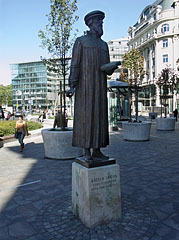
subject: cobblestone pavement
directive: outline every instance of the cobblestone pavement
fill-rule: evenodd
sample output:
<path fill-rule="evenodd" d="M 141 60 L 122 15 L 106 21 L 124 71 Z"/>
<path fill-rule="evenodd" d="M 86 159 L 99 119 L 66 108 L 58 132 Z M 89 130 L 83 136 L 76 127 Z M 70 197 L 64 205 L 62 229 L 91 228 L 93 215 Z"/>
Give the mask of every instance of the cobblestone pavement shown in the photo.
<path fill-rule="evenodd" d="M 156 126 L 153 121 L 150 141 L 144 142 L 129 142 L 123 140 L 123 129 L 110 134 L 110 145 L 103 152 L 116 159 L 120 166 L 122 199 L 122 219 L 90 229 L 86 228 L 74 215 L 71 210 L 71 172 L 72 160 L 49 160 L 45 158 L 43 145 L 41 135 L 37 133 L 25 139 L 25 149 L 21 154 L 19 151 L 19 144 L 15 141 L 5 143 L 3 148 L 0 149 L 0 240 L 66 240 L 70 239 L 83 240 L 87 239 L 96 240 L 106 239 L 109 240 L 175 240 L 179 239 L 179 123 L 177 123 L 175 131 L 156 131 Z"/>

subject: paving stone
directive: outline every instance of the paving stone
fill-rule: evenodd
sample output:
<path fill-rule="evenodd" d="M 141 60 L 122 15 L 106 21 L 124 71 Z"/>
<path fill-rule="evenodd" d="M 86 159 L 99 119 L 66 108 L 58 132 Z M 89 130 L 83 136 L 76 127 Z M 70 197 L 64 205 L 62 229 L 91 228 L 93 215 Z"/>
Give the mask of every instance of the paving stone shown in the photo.
<path fill-rule="evenodd" d="M 10 222 L 10 221 L 5 214 L 0 214 L 0 229 L 5 226 L 7 226 Z"/>
<path fill-rule="evenodd" d="M 30 236 L 35 234 L 36 233 L 34 229 L 31 226 L 31 225 L 23 221 L 24 222 L 18 222 L 11 225 L 9 225 L 9 235 L 13 237 L 15 237 L 21 239 L 25 239 Z"/>
<path fill-rule="evenodd" d="M 164 221 L 162 222 L 165 224 L 179 231 L 179 213 L 177 213 L 179 212 L 175 213 Z"/>
<path fill-rule="evenodd" d="M 102 150 L 105 154 L 115 158 L 120 165 L 122 197 L 122 218 L 116 221 L 89 229 L 84 226 L 73 214 L 71 210 L 71 165 L 74 160 L 62 161 L 49 160 L 45 158 L 42 140 L 40 135 L 33 136 L 25 139 L 26 144 L 23 153 L 18 152 L 19 146 L 17 141 L 6 143 L 0 150 L 1 157 L 0 162 L 0 182 L 14 188 L 13 182 L 18 182 L 21 184 L 31 183 L 30 184 L 8 191 L 0 191 L 0 200 L 3 195 L 4 203 L 0 202 L 1 213 L 0 220 L 0 240 L 37 240 L 85 239 L 131 240 L 175 240 L 179 238 L 178 233 L 179 227 L 178 223 L 179 197 L 178 179 L 179 173 L 179 164 L 178 160 L 179 150 L 178 146 L 179 142 L 179 123 L 176 124 L 176 130 L 171 132 L 165 132 L 156 131 L 155 126 L 155 122 L 153 122 L 151 132 L 151 139 L 147 142 L 128 142 L 123 140 L 123 130 L 116 132 L 110 134 L 110 145 L 106 148 Z M 37 183 L 32 183 L 37 180 L 41 181 Z"/>

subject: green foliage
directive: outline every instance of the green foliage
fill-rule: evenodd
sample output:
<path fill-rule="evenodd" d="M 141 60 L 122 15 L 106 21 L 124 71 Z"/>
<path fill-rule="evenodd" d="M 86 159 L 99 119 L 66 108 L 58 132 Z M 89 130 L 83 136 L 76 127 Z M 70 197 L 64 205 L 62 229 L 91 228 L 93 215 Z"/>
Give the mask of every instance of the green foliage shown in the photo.
<path fill-rule="evenodd" d="M 42 47 L 47 49 L 50 54 L 53 58 L 63 58 L 67 56 L 72 47 L 72 43 L 70 38 L 71 32 L 73 28 L 73 24 L 78 20 L 78 16 L 74 16 L 74 14 L 77 10 L 78 9 L 76 4 L 78 0 L 50 0 L 51 6 L 50 4 L 51 9 L 50 13 L 47 15 L 48 19 L 48 23 L 46 26 L 46 31 L 39 30 L 39 37 L 41 38 L 42 42 Z"/>
<path fill-rule="evenodd" d="M 179 85 L 179 77 L 176 71 L 172 68 L 168 66 L 164 69 L 162 69 L 161 73 L 158 75 L 156 83 L 159 87 L 166 86 L 168 86 L 168 88 L 172 87 L 175 90 L 177 90 L 177 86 Z"/>
<path fill-rule="evenodd" d="M 0 106 L 5 105 L 6 105 L 7 102 L 8 104 L 8 106 L 12 106 L 12 86 L 10 85 L 6 86 L 0 85 Z"/>
<path fill-rule="evenodd" d="M 34 130 L 41 128 L 42 128 L 42 123 L 39 122 L 27 121 L 27 127 L 29 131 Z"/>
<path fill-rule="evenodd" d="M 71 31 L 72 33 L 74 23 L 78 20 L 78 16 L 74 15 L 77 10 L 77 0 L 50 0 L 51 6 L 50 4 L 51 12 L 47 15 L 48 19 L 48 23 L 45 31 L 40 30 L 38 35 L 42 41 L 42 47 L 47 49 L 51 57 L 50 59 L 42 59 L 46 65 L 48 70 L 63 76 L 63 86 L 64 116 L 65 119 L 65 110 L 66 112 L 65 103 L 66 99 L 65 90 L 66 75 L 68 74 L 69 69 L 69 65 L 67 61 L 71 55 L 72 48 L 76 34 L 74 32 L 74 38 L 71 38 Z"/>
<path fill-rule="evenodd" d="M 122 61 L 122 72 L 121 77 L 124 81 L 128 81 L 131 85 L 139 85 L 141 80 L 145 73 L 144 70 L 144 58 L 139 50 L 135 49 L 132 49 L 132 50 L 128 52 L 123 56 Z M 126 71 L 127 70 L 129 71 Z"/>
<path fill-rule="evenodd" d="M 170 94 L 174 95 L 174 90 L 178 90 L 177 89 L 179 85 L 179 76 L 177 72 L 172 68 L 168 66 L 164 69 L 163 68 L 161 72 L 158 76 L 157 79 L 156 84 L 159 88 L 160 90 L 159 92 L 161 99 L 161 109 L 163 104 L 164 105 L 165 113 L 165 117 L 167 117 L 167 110 L 166 99 L 168 99 Z M 161 98 L 163 98 L 164 96 L 164 99 Z"/>
<path fill-rule="evenodd" d="M 0 124 L 0 135 L 3 136 L 14 134 L 15 131 L 16 121 L 12 120 L 13 121 L 9 120 L 11 121 L 1 121 Z M 35 130 L 41 128 L 42 128 L 42 124 L 38 122 L 27 121 L 27 125 L 28 131 Z"/>

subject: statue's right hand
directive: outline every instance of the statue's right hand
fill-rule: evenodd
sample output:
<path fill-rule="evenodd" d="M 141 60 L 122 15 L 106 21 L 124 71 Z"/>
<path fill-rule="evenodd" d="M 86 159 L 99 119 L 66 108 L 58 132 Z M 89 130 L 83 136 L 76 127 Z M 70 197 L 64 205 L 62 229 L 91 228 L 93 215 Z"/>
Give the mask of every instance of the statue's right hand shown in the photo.
<path fill-rule="evenodd" d="M 70 98 L 74 95 L 75 89 L 73 87 L 69 87 L 71 88 L 66 92 L 66 96 Z"/>

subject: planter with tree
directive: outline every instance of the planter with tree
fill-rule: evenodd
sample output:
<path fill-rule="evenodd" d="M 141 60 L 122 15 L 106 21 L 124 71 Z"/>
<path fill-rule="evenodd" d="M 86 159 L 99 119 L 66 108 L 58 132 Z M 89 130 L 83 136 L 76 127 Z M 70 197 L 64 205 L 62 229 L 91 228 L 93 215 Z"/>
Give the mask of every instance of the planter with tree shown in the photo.
<path fill-rule="evenodd" d="M 124 138 L 125 140 L 134 141 L 146 141 L 150 139 L 150 136 L 151 122 L 142 121 L 138 121 L 138 92 L 139 86 L 143 77 L 145 73 L 144 68 L 144 57 L 142 56 L 140 51 L 135 49 L 133 49 L 127 53 L 123 56 L 122 67 L 122 73 L 121 77 L 129 83 L 129 87 L 128 92 L 130 101 L 129 108 L 130 118 L 129 122 L 125 122 L 121 125 L 123 125 L 124 133 Z M 132 121 L 131 116 L 131 101 L 132 89 L 134 89 L 135 101 L 135 119 L 136 120 Z"/>
<path fill-rule="evenodd" d="M 48 71 L 56 73 L 63 77 L 63 89 L 60 88 L 59 93 L 61 97 L 60 100 L 61 108 L 60 110 L 63 117 L 62 125 L 61 129 L 52 129 L 42 130 L 42 135 L 44 144 L 45 152 L 46 157 L 51 158 L 56 158 L 60 159 L 71 158 L 79 156 L 74 147 L 74 153 L 71 148 L 72 142 L 72 129 L 68 129 L 65 125 L 66 121 L 66 89 L 65 89 L 67 77 L 69 69 L 69 62 L 71 54 L 72 46 L 74 41 L 71 37 L 71 33 L 73 29 L 73 24 L 78 20 L 78 16 L 74 15 L 77 10 L 77 0 L 50 0 L 51 5 L 50 6 L 51 10 L 48 15 L 48 23 L 46 26 L 46 31 L 39 30 L 39 36 L 42 41 L 42 47 L 47 48 L 49 55 L 50 53 L 51 58 L 47 59 L 42 59 L 46 65 Z M 66 156 L 66 152 L 71 152 L 70 156 L 67 154 Z"/>
<path fill-rule="evenodd" d="M 174 99 L 177 91 L 177 87 L 179 83 L 179 78 L 177 74 L 173 69 L 168 66 L 164 69 L 163 69 L 157 79 L 156 83 L 159 89 L 161 106 L 161 117 L 156 119 L 157 123 L 157 130 L 170 131 L 175 130 L 175 120 L 177 120 L 173 117 L 167 117 L 167 113 L 168 113 L 167 109 L 169 105 L 168 102 L 170 98 Z M 163 115 L 162 106 L 164 106 L 164 118 Z M 176 106 L 173 106 L 173 110 L 175 110 Z M 174 100 L 173 103 L 175 102 Z"/>

